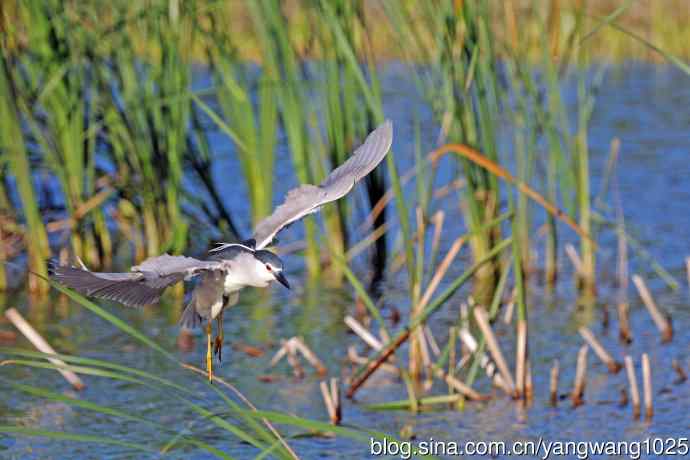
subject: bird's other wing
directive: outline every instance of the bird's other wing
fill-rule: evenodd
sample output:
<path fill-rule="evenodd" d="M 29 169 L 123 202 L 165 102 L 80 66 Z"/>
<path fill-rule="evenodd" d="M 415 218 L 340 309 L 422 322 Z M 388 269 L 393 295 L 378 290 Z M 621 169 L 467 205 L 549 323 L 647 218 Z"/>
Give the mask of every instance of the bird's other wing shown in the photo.
<path fill-rule="evenodd" d="M 363 144 L 355 150 L 348 160 L 332 171 L 324 181 L 319 186 L 325 191 L 328 201 L 334 201 L 347 194 L 358 181 L 365 177 L 379 165 L 390 149 L 392 143 L 393 133 L 392 121 L 387 120 L 368 135 Z"/>
<path fill-rule="evenodd" d="M 268 217 L 259 222 L 253 236 L 256 242 L 256 248 L 261 249 L 269 245 L 279 231 L 288 225 L 309 214 L 316 212 L 322 205 L 336 200 L 347 194 L 358 181 L 370 173 L 383 159 L 389 150 L 392 143 L 392 125 L 391 121 L 386 121 L 376 129 L 368 135 L 364 143 L 354 151 L 353 155 L 344 163 L 331 172 L 327 178 L 318 186 L 306 184 L 289 191 L 283 203 Z"/>
<path fill-rule="evenodd" d="M 51 277 L 58 282 L 75 290 L 85 295 L 119 302 L 128 306 L 140 306 L 157 303 L 163 292 L 167 287 L 201 272 L 220 268 L 220 263 L 216 261 L 202 261 L 188 257 L 180 256 L 171 256 L 167 254 L 147 259 L 141 264 L 132 268 L 131 273 L 111 273 L 95 272 L 73 267 L 52 265 L 50 271 Z"/>

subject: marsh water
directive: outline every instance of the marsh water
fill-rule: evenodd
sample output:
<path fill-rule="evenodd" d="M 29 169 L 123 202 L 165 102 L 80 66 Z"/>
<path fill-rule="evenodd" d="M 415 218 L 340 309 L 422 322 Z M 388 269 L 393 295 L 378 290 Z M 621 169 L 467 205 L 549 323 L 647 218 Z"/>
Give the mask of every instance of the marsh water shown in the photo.
<path fill-rule="evenodd" d="M 462 411 L 442 408 L 417 415 L 401 411 L 369 411 L 364 405 L 406 398 L 405 385 L 383 373 L 375 375 L 352 401 L 343 401 L 344 424 L 400 435 L 401 430 L 415 434 L 416 440 L 479 441 L 519 440 L 642 441 L 647 438 L 689 437 L 690 433 L 690 382 L 676 384 L 670 361 L 676 358 L 687 371 L 690 360 L 690 299 L 683 261 L 690 253 L 688 230 L 690 226 L 690 79 L 672 67 L 628 62 L 608 68 L 599 91 L 589 133 L 593 193 L 599 192 L 612 138 L 621 139 L 617 180 L 627 225 L 646 250 L 680 282 L 677 290 L 670 289 L 653 270 L 649 261 L 631 251 L 630 272 L 645 276 L 658 304 L 673 317 L 675 336 L 670 344 L 661 345 L 659 335 L 633 287 L 629 288 L 634 343 L 625 346 L 618 340 L 615 279 L 616 239 L 612 231 L 602 231 L 598 255 L 599 297 L 596 305 L 578 305 L 571 267 L 561 248 L 559 281 L 554 292 L 544 288 L 538 270 L 530 280 L 528 304 L 530 331 L 529 346 L 535 395 L 532 403 L 525 407 L 501 395 L 485 403 L 467 403 Z M 308 279 L 298 256 L 286 257 L 292 292 L 277 286 L 261 291 L 245 289 L 238 305 L 225 315 L 226 344 L 223 363 L 216 366 L 217 375 L 237 386 L 257 407 L 326 421 L 327 415 L 319 389 L 320 378 L 308 368 L 304 379 L 295 379 L 285 361 L 270 369 L 269 362 L 281 339 L 300 335 L 328 367 L 330 376 L 342 376 L 348 345 L 357 344 L 364 353 L 358 338 L 348 333 L 343 317 L 354 312 L 354 291 L 346 282 L 339 288 Z M 222 406 L 202 378 L 172 363 L 88 311 L 53 294 L 46 304 L 31 303 L 20 294 L 4 297 L 5 306 L 17 306 L 60 352 L 109 360 L 160 374 L 198 392 L 198 401 L 210 408 Z M 115 439 L 158 444 L 166 441 L 157 430 L 133 421 L 118 421 L 58 403 L 44 401 L 11 389 L 5 382 L 26 383 L 74 394 L 57 372 L 6 365 L 1 368 L 0 425 L 22 425 L 46 430 L 108 435 Z M 631 406 L 619 407 L 620 391 L 628 386 L 624 371 L 612 376 L 591 352 L 584 405 L 574 409 L 566 398 L 556 408 L 549 406 L 548 379 L 553 359 L 561 360 L 560 392 L 565 395 L 572 387 L 577 351 L 582 342 L 576 328 L 587 324 L 617 358 L 629 353 L 635 360 L 639 378 L 641 353 L 650 353 L 654 392 L 654 416 L 651 421 L 633 420 Z M 79 398 L 133 411 L 152 420 L 202 434 L 210 443 L 237 458 L 253 458 L 256 450 L 202 423 L 190 427 L 191 413 L 162 391 L 104 378 L 84 376 L 87 386 Z M 385 113 L 395 122 L 394 155 L 400 172 L 414 165 L 414 119 L 420 120 L 422 149 L 434 148 L 439 129 L 402 66 L 389 65 L 383 80 Z M 181 300 L 156 308 L 128 309 L 112 304 L 100 303 L 184 361 L 203 367 L 206 344 L 199 330 L 191 351 L 182 351 L 177 344 L 179 329 L 176 324 Z M 0 458 L 141 458 L 141 454 L 122 447 L 7 436 L 0 438 Z M 288 441 L 302 458 L 368 458 L 369 446 L 340 437 L 301 436 Z M 243 184 L 235 179 L 237 165 L 231 159 L 214 163 L 214 176 L 237 220 L 250 215 Z M 465 230 L 456 194 L 433 203 L 448 214 L 440 254 Z M 437 340 L 444 341 L 470 289 L 465 289 L 430 319 Z M 408 311 L 403 274 L 390 274 L 384 286 L 384 307 L 398 307 L 406 321 Z M 297 182 L 287 166 L 289 157 L 283 149 L 278 158 L 275 201 Z M 510 363 L 514 361 L 514 327 L 499 321 L 494 325 Z M 172 458 L 206 458 L 206 453 L 180 449 L 166 455 Z M 299 241 L 303 226 L 294 225 L 281 236 L 284 243 Z M 461 273 L 470 260 L 465 249 L 447 279 Z M 541 264 L 544 241 L 536 233 L 533 240 L 537 267 Z M 250 345 L 266 351 L 261 357 L 250 357 L 239 345 Z M 367 278 L 367 260 L 359 260 L 354 267 L 360 277 Z M 362 220 L 365 206 L 353 206 L 352 223 Z M 492 391 L 483 375 L 475 384 L 480 391 Z M 562 238 L 577 244 L 576 236 L 564 228 Z M 447 390 L 438 384 L 428 394 L 443 394 Z M 364 202 L 364 194 L 358 190 L 353 201 Z M 30 348 L 29 343 L 19 338 L 15 346 Z M 287 434 L 298 434 L 302 431 L 285 427 Z M 219 132 L 215 142 L 228 143 Z M 437 183 L 449 180 L 441 174 Z M 535 209 L 535 220 L 543 219 Z M 394 249 L 394 237 L 387 242 Z"/>

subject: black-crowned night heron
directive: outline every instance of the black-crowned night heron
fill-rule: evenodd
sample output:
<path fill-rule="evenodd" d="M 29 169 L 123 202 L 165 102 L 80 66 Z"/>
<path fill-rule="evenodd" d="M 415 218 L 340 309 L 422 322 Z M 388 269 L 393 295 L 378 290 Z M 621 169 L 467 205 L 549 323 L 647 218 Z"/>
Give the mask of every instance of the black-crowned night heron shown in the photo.
<path fill-rule="evenodd" d="M 211 251 L 208 261 L 184 256 L 173 256 L 166 254 L 146 259 L 143 263 L 132 267 L 130 273 L 110 273 L 92 272 L 82 268 L 54 266 L 51 273 L 55 280 L 86 295 L 116 301 L 129 306 L 140 306 L 157 303 L 166 288 L 180 281 L 198 278 L 191 300 L 182 313 L 180 324 L 191 329 L 198 326 L 207 319 L 207 365 L 209 380 L 212 380 L 212 320 L 217 319 L 218 335 L 215 339 L 214 347 L 220 361 L 223 337 L 222 328 L 223 310 L 237 302 L 239 291 L 246 286 L 265 287 L 275 280 L 289 288 L 289 284 L 283 273 L 283 263 L 278 256 L 264 248 L 269 245 L 280 230 L 307 215 L 318 211 L 321 206 L 345 196 L 357 182 L 370 173 L 383 159 L 389 150 L 392 142 L 392 122 L 386 121 L 369 135 L 364 142 L 347 161 L 337 168 L 318 186 L 306 184 L 289 191 L 284 202 L 268 217 L 258 223 L 252 239 L 242 243 L 221 243 Z"/>

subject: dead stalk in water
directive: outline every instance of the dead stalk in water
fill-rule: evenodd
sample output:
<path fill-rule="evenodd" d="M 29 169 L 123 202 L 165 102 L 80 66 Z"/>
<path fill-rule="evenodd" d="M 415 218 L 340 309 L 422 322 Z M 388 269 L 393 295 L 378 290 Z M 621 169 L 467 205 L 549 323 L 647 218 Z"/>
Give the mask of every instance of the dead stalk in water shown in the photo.
<path fill-rule="evenodd" d="M 320 387 L 323 399 L 326 406 L 330 421 L 334 425 L 339 425 L 341 420 L 341 412 L 339 391 L 336 378 L 331 378 L 329 387 L 326 381 L 320 382 Z"/>
<path fill-rule="evenodd" d="M 622 365 L 613 358 L 604 348 L 589 329 L 585 327 L 581 327 L 579 330 L 580 334 L 590 347 L 593 349 L 595 353 L 608 368 L 610 372 L 614 374 L 620 371 Z"/>
<path fill-rule="evenodd" d="M 346 394 L 346 398 L 352 398 L 356 392 L 366 381 L 389 357 L 393 356 L 398 347 L 408 339 L 410 335 L 410 329 L 406 327 L 404 333 L 400 334 L 396 340 L 388 346 L 382 354 L 376 358 L 376 360 L 370 363 L 365 371 L 351 383 Z"/>
<path fill-rule="evenodd" d="M 299 378 L 303 377 L 304 372 L 299 362 L 298 355 L 299 352 L 316 370 L 318 374 L 323 375 L 328 371 L 319 359 L 306 345 L 299 337 L 293 337 L 288 340 L 281 340 L 281 347 L 272 358 L 269 364 L 273 368 L 283 357 L 287 357 L 288 362 L 293 369 L 294 375 Z"/>
<path fill-rule="evenodd" d="M 335 417 L 335 407 L 333 402 L 331 398 L 330 392 L 327 383 L 324 381 L 320 381 L 320 388 L 322 395 L 331 423 L 334 423 Z"/>
<path fill-rule="evenodd" d="M 573 265 L 578 276 L 582 276 L 584 272 L 583 269 L 583 264 L 576 249 L 572 244 L 569 243 L 565 245 L 565 250 L 566 254 L 570 260 Z"/>
<path fill-rule="evenodd" d="M 437 357 L 441 355 L 441 350 L 430 328 L 426 324 L 423 328 L 425 336 L 428 342 L 431 351 Z"/>
<path fill-rule="evenodd" d="M 623 342 L 628 344 L 632 342 L 632 334 L 631 329 L 629 323 L 629 305 L 625 302 L 619 302 L 617 308 L 619 320 L 619 337 Z"/>
<path fill-rule="evenodd" d="M 369 360 L 367 358 L 358 354 L 354 346 L 350 346 L 348 349 L 348 358 L 353 364 L 362 365 L 366 364 Z M 380 367 L 382 371 L 387 372 L 396 376 L 400 376 L 400 370 L 395 366 L 391 364 L 387 363 L 383 363 Z"/>
<path fill-rule="evenodd" d="M 330 385 L 331 397 L 336 409 L 335 414 L 335 425 L 339 425 L 342 419 L 342 405 L 340 388 L 338 382 L 336 378 L 331 378 Z"/>
<path fill-rule="evenodd" d="M 533 398 L 533 394 L 532 375 L 530 362 L 528 359 L 525 366 L 526 367 L 525 384 L 525 398 L 529 403 Z"/>
<path fill-rule="evenodd" d="M 524 392 L 526 371 L 527 347 L 527 322 L 523 320 L 519 320 L 517 324 L 517 335 L 516 358 L 516 397 L 520 398 L 524 396 Z"/>
<path fill-rule="evenodd" d="M 558 402 L 558 391 L 559 369 L 559 363 L 558 359 L 555 359 L 552 367 L 550 373 L 550 399 L 551 405 L 555 407 Z"/>
<path fill-rule="evenodd" d="M 494 363 L 486 354 L 482 353 L 480 357 L 480 367 L 485 370 L 486 374 L 492 381 L 495 386 L 510 394 L 510 389 L 503 380 Z M 478 345 L 475 339 L 466 328 L 462 328 L 458 333 L 458 335 L 465 347 L 472 353 L 477 353 Z M 462 367 L 460 364 L 458 367 Z"/>
<path fill-rule="evenodd" d="M 466 239 L 463 235 L 456 239 L 434 274 L 425 291 L 417 307 L 418 311 L 422 311 L 427 305 L 432 296 L 451 264 L 462 247 Z"/>
<path fill-rule="evenodd" d="M 667 342 L 671 340 L 673 334 L 672 325 L 668 317 L 664 316 L 659 309 L 653 299 L 643 279 L 638 275 L 633 275 L 633 281 L 637 289 L 639 294 L 642 299 L 654 322 L 662 335 L 662 342 Z"/>
<path fill-rule="evenodd" d="M 344 320 L 345 324 L 368 345 L 374 350 L 379 351 L 383 346 L 381 342 L 368 330 L 355 319 L 351 316 L 347 315 Z"/>
<path fill-rule="evenodd" d="M 633 418 L 638 419 L 640 415 L 640 398 L 635 372 L 633 361 L 631 356 L 626 355 L 624 359 L 627 375 L 630 387 L 630 396 L 632 401 L 633 409 Z"/>
<path fill-rule="evenodd" d="M 474 308 L 474 317 L 485 338 L 487 346 L 498 368 L 504 382 L 505 382 L 511 396 L 515 397 L 515 384 L 504 357 L 501 351 L 497 340 L 490 326 L 486 310 L 481 305 Z"/>
<path fill-rule="evenodd" d="M 690 256 L 687 256 L 685 262 L 686 260 L 686 269 L 688 281 L 688 285 L 690 286 Z"/>
<path fill-rule="evenodd" d="M 483 400 L 488 399 L 488 396 L 482 395 L 477 392 L 473 389 L 453 376 L 445 374 L 445 376 L 441 370 L 438 378 L 443 378 L 447 384 L 459 393 L 463 395 L 472 400 Z"/>
<path fill-rule="evenodd" d="M 586 372 L 588 348 L 588 345 L 583 345 L 578 352 L 576 372 L 574 387 L 571 397 L 573 408 L 583 404 L 583 399 L 586 382 Z"/>
<path fill-rule="evenodd" d="M 629 323 L 628 284 L 628 268 L 627 245 L 626 235 L 624 229 L 624 219 L 620 203 L 618 203 L 617 210 L 619 225 L 617 233 L 618 255 L 617 269 L 618 279 L 618 290 L 617 309 L 619 320 L 619 337 L 625 343 L 632 343 L 632 334 Z M 616 194 L 618 198 L 618 192 Z"/>
<path fill-rule="evenodd" d="M 644 389 L 645 412 L 645 416 L 647 420 L 651 419 L 653 415 L 652 387 L 651 374 L 651 370 L 650 365 L 649 358 L 647 353 L 643 353 L 642 358 L 643 389 Z"/>
<path fill-rule="evenodd" d="M 5 315 L 10 322 L 42 353 L 47 354 L 56 355 L 57 353 L 47 341 L 31 326 L 15 308 L 10 308 L 5 311 Z M 72 387 L 76 390 L 81 390 L 86 387 L 77 374 L 70 370 L 64 369 L 68 364 L 56 358 L 46 358 L 53 364 L 58 366 L 58 370 Z"/>
<path fill-rule="evenodd" d="M 293 338 L 296 350 L 300 352 L 305 359 L 314 367 L 318 374 L 323 375 L 327 374 L 327 370 L 322 362 L 310 348 L 306 345 L 301 337 Z"/>

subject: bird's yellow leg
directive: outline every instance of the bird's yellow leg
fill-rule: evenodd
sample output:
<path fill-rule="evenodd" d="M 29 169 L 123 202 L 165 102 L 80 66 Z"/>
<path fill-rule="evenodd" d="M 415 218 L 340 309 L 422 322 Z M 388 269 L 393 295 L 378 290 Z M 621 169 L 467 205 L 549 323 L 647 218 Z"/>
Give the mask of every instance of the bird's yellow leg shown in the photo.
<path fill-rule="evenodd" d="M 219 362 L 221 362 L 222 354 L 222 349 L 224 337 L 223 328 L 223 312 L 222 309 L 216 318 L 217 324 L 217 335 L 214 342 L 214 353 L 218 355 Z"/>
<path fill-rule="evenodd" d="M 210 318 L 207 325 L 207 351 L 206 362 L 208 374 L 209 381 L 212 382 L 213 375 L 212 364 L 211 340 L 212 328 L 212 323 Z"/>

